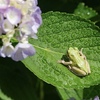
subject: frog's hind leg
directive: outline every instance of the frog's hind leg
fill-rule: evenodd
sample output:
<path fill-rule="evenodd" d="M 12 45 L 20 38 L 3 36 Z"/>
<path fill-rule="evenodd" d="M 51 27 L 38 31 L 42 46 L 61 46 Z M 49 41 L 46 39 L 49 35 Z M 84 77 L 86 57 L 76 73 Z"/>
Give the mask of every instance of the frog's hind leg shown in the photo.
<path fill-rule="evenodd" d="M 69 66 L 69 70 L 73 72 L 75 75 L 80 76 L 86 76 L 87 75 L 86 72 L 85 72 L 82 70 L 78 68 L 73 66 L 74 67 Z"/>

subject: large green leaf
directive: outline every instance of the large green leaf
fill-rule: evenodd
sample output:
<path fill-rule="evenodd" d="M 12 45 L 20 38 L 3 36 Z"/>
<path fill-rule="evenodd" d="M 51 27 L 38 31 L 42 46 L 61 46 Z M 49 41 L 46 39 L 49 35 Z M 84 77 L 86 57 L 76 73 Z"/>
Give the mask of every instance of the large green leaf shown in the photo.
<path fill-rule="evenodd" d="M 48 83 L 53 85 L 57 87 L 68 88 L 81 88 L 88 87 L 91 85 L 99 84 L 100 82 L 100 76 L 99 78 L 100 72 L 100 48 L 100 29 L 91 22 L 87 20 L 81 18 L 77 16 L 70 14 L 55 12 L 50 12 L 43 14 L 43 23 L 40 29 L 39 28 L 38 38 L 40 39 L 36 40 L 31 39 L 30 41 L 33 45 L 35 48 L 37 52 L 35 55 L 36 56 L 28 57 L 27 59 L 23 60 L 23 62 L 29 70 L 30 70 L 38 77 Z M 69 47 L 78 47 L 79 49 L 83 48 L 83 52 L 86 56 L 89 62 L 91 69 L 91 74 L 87 76 L 82 78 L 78 77 L 69 71 L 66 67 L 62 65 L 57 63 L 58 60 L 62 58 L 63 54 L 64 56 Z"/>

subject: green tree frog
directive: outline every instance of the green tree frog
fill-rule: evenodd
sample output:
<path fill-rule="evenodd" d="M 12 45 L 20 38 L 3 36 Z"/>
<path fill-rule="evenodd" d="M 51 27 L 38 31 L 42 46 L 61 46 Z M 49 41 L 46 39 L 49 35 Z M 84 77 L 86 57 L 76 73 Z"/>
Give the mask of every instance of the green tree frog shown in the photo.
<path fill-rule="evenodd" d="M 63 60 L 59 60 L 58 63 L 60 63 L 64 65 L 68 65 L 69 70 L 73 72 L 75 75 L 80 76 L 85 76 L 91 73 L 90 67 L 85 55 L 82 53 L 82 49 L 79 51 L 77 47 L 70 47 L 68 50 L 68 54 L 69 62 L 67 62 Z"/>

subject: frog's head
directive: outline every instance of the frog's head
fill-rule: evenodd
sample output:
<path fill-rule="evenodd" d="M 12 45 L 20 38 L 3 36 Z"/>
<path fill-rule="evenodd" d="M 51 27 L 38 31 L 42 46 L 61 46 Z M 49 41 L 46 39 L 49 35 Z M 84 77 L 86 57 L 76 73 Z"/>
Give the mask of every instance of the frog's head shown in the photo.
<path fill-rule="evenodd" d="M 79 56 L 79 51 L 77 47 L 72 48 L 71 46 L 68 51 L 68 54 L 71 60 L 75 59 L 77 56 L 78 54 Z"/>

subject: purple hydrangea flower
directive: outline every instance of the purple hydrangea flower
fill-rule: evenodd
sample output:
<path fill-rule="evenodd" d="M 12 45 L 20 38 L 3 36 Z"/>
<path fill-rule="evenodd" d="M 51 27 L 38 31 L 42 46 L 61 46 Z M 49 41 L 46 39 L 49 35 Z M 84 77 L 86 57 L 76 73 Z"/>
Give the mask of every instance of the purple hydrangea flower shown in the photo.
<path fill-rule="evenodd" d="M 10 2 L 10 0 L 0 0 L 0 10 L 6 9 L 8 6 Z"/>
<path fill-rule="evenodd" d="M 96 100 L 100 100 L 98 96 L 97 96 L 93 99 Z"/>
<path fill-rule="evenodd" d="M 25 0 L 16 0 L 16 2 L 20 4 L 24 4 L 25 2 Z"/>
<path fill-rule="evenodd" d="M 0 35 L 2 35 L 2 29 L 0 25 Z"/>
<path fill-rule="evenodd" d="M 31 44 L 27 43 L 18 43 L 15 48 L 14 53 L 12 55 L 12 59 L 16 61 L 19 61 L 24 59 L 28 56 L 31 56 L 35 54 L 35 50 Z"/>
<path fill-rule="evenodd" d="M 14 47 L 10 44 L 12 43 L 7 43 L 6 45 L 2 46 L 0 50 L 0 55 L 3 57 L 7 57 L 5 56 L 10 57 L 11 57 L 13 52 L 14 52 Z"/>
<path fill-rule="evenodd" d="M 14 29 L 14 27 L 6 18 L 2 23 L 2 27 L 4 31 L 5 32 L 9 32 Z"/>
<path fill-rule="evenodd" d="M 11 24 L 16 25 L 19 23 L 20 23 L 22 16 L 21 12 L 19 12 L 21 11 L 13 7 L 9 7 L 6 11 L 5 13 L 5 17 L 8 19 Z"/>
<path fill-rule="evenodd" d="M 36 34 L 38 31 L 38 29 L 42 23 L 41 11 L 39 7 L 36 5 L 38 4 L 37 0 L 0 0 L 0 35 L 2 42 L 3 45 L 0 46 L 0 56 L 3 57 L 11 57 L 13 60 L 18 61 L 25 59 L 26 57 L 34 55 L 36 51 L 35 50 L 33 46 L 28 42 L 28 39 L 31 38 L 37 39 L 37 35 Z"/>
<path fill-rule="evenodd" d="M 36 7 L 33 13 L 32 12 L 32 17 L 36 20 L 34 21 L 38 24 L 38 28 L 42 23 L 41 11 L 39 7 Z"/>
<path fill-rule="evenodd" d="M 4 19 L 2 12 L 1 14 L 0 12 L 0 26 L 1 26 Z"/>
<path fill-rule="evenodd" d="M 21 32 L 25 34 L 25 35 L 29 35 L 28 36 L 32 34 L 33 30 L 32 31 L 32 26 L 34 23 L 34 21 L 30 19 L 31 20 L 21 23 L 19 27 Z"/>

